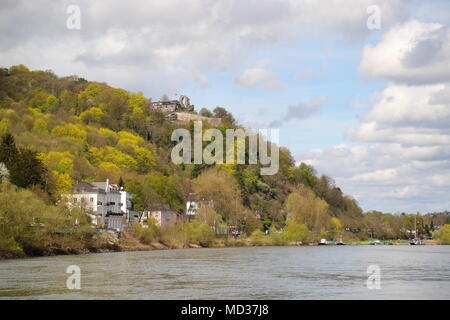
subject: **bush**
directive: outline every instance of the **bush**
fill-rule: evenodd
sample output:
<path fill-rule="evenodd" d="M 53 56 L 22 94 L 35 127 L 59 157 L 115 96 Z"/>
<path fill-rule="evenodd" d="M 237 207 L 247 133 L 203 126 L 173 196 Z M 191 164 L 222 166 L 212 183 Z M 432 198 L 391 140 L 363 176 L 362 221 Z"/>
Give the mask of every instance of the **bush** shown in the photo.
<path fill-rule="evenodd" d="M 306 226 L 306 225 L 302 224 L 288 218 L 286 227 L 284 229 L 285 235 L 287 239 L 291 242 L 298 241 L 305 242 L 308 237 L 310 232 Z"/>
<path fill-rule="evenodd" d="M 252 244 L 259 246 L 270 245 L 272 240 L 270 236 L 266 235 L 263 231 L 259 230 L 254 230 L 250 236 L 250 241 L 251 239 Z"/>
<path fill-rule="evenodd" d="M 213 242 L 215 237 L 215 233 L 211 228 L 211 227 L 203 223 L 194 220 L 191 224 L 192 224 L 192 231 L 190 239 L 190 241 L 198 244 L 205 247 L 210 246 Z"/>
<path fill-rule="evenodd" d="M 31 191 L 19 188 L 13 185 L 7 181 L 3 181 L 0 185 L 0 256 L 16 255 L 23 253 L 30 255 L 44 255 L 52 253 L 55 250 L 62 248 L 69 251 L 72 250 L 78 251 L 83 249 L 85 243 L 91 239 L 93 232 L 90 226 L 87 215 L 82 211 L 78 209 L 69 210 L 63 202 L 58 206 L 48 205 L 35 194 Z"/>
<path fill-rule="evenodd" d="M 290 242 L 287 236 L 285 231 L 273 231 L 275 232 L 271 232 L 270 239 L 271 237 L 271 244 L 275 246 L 281 246 L 286 245 Z"/>
<path fill-rule="evenodd" d="M 144 227 L 139 223 L 137 223 L 133 224 L 133 229 L 132 229 L 134 234 L 142 243 L 146 244 L 150 244 L 153 242 L 157 242 L 161 240 L 161 229 L 157 224 L 156 220 L 152 217 L 151 218 L 147 220 L 147 223 L 148 227 Z"/>
<path fill-rule="evenodd" d="M 441 244 L 450 244 L 450 224 L 446 224 L 443 226 L 438 230 L 433 233 L 433 237 L 438 240 Z"/>

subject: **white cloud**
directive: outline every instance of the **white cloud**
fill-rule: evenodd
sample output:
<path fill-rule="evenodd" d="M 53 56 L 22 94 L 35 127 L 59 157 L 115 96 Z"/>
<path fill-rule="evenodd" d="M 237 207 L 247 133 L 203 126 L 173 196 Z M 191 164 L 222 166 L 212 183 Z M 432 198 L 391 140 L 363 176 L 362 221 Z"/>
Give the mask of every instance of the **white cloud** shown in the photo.
<path fill-rule="evenodd" d="M 115 0 L 94 2 L 85 0 L 76 1 L 81 10 L 81 30 L 67 30 L 66 25 L 66 7 L 74 1 L 67 0 L 56 2 L 48 0 L 30 1 L 12 1 L 4 0 L 0 13 L 0 56 L 3 66 L 22 63 L 36 69 L 49 68 L 62 75 L 77 74 L 86 78 L 103 81 L 132 90 L 140 90 L 149 95 L 177 92 L 185 86 L 193 84 L 204 86 L 208 75 L 212 73 L 231 73 L 234 78 L 237 71 L 248 65 L 252 55 L 270 47 L 290 47 L 307 38 L 314 39 L 322 35 L 343 37 L 348 40 L 359 41 L 372 33 L 366 27 L 366 9 L 372 0 L 333 0 L 317 2 L 306 0 L 195 0 L 125 1 Z M 258 85 L 272 89 L 279 85 L 270 71 L 266 70 L 268 61 L 259 61 L 255 67 L 266 71 L 251 70 L 243 74 L 243 84 Z M 401 7 L 402 0 L 383 0 L 379 2 L 383 13 L 383 27 L 405 19 L 405 9 Z M 45 58 L 36 58 L 45 54 Z"/>
<path fill-rule="evenodd" d="M 276 75 L 273 71 L 262 68 L 250 68 L 245 70 L 240 76 L 235 79 L 236 83 L 237 83 L 241 86 L 249 88 L 258 88 L 268 90 L 276 90 L 281 88 L 281 84 Z"/>
<path fill-rule="evenodd" d="M 366 209 L 379 209 L 392 212 L 399 211 L 431 211 L 448 209 L 450 205 L 448 194 L 450 183 L 450 67 L 450 32 L 448 27 L 438 24 L 411 21 L 394 27 L 386 33 L 378 44 L 364 47 L 360 69 L 363 75 L 390 81 L 385 89 L 372 95 L 376 99 L 368 112 L 360 117 L 358 124 L 347 131 L 347 137 L 362 144 L 355 146 L 341 145 L 322 150 L 317 150 L 301 155 L 299 159 L 315 165 L 319 171 L 336 177 L 337 182 L 342 185 L 346 192 L 356 195 Z"/>
<path fill-rule="evenodd" d="M 360 145 L 356 146 L 340 145 L 325 149 L 308 152 L 297 157 L 298 161 L 304 161 L 316 167 L 322 173 L 333 177 L 344 192 L 355 196 L 365 210 L 376 209 L 388 212 L 407 211 L 407 212 L 443 210 L 448 209 L 450 202 L 448 197 L 450 170 L 450 151 L 447 146 L 423 147 L 406 147 L 399 144 L 377 143 L 378 144 Z"/>
<path fill-rule="evenodd" d="M 411 22 L 394 28 L 385 35 L 379 44 L 364 49 L 361 65 L 363 73 L 389 80 L 391 81 L 384 90 L 371 96 L 376 97 L 371 109 L 359 119 L 359 123 L 347 131 L 347 137 L 357 142 L 364 143 L 357 146 L 340 145 L 322 150 L 317 150 L 301 155 L 299 159 L 315 165 L 320 172 L 334 176 L 346 192 L 356 195 L 366 209 L 379 209 L 392 212 L 399 211 L 431 211 L 448 209 L 450 205 L 448 194 L 450 171 L 450 68 L 450 61 L 446 53 L 449 42 L 443 43 L 435 56 L 417 46 L 430 39 L 447 39 L 448 28 L 439 25 Z M 405 59 L 411 59 L 406 64 Z"/>
<path fill-rule="evenodd" d="M 351 180 L 360 181 L 388 181 L 397 177 L 397 170 L 395 169 L 381 169 L 383 170 L 378 170 L 371 172 L 366 173 L 358 174 L 350 178 Z"/>
<path fill-rule="evenodd" d="M 361 122 L 357 128 L 351 128 L 348 132 L 348 136 L 356 140 L 371 142 L 396 142 L 405 145 L 450 145 L 450 129 L 448 125 L 450 122 L 450 102 L 445 95 L 448 89 L 448 85 L 442 84 L 413 86 L 390 84 L 379 96 L 379 100 L 367 114 L 362 117 Z"/>
<path fill-rule="evenodd" d="M 433 83 L 443 81 L 447 81 L 450 77 L 450 27 L 435 23 L 426 23 L 412 20 L 406 23 L 397 25 L 384 35 L 382 41 L 376 45 L 368 45 L 364 47 L 362 59 L 360 66 L 360 72 L 366 77 L 387 79 L 389 80 L 411 84 L 416 84 Z"/>

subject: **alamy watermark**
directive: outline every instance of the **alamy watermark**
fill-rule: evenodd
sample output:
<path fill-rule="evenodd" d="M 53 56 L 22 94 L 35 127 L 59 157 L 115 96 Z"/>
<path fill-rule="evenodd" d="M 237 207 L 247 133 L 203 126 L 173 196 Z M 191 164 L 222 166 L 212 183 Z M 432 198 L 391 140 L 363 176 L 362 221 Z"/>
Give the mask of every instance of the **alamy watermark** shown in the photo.
<path fill-rule="evenodd" d="M 75 265 L 67 266 L 66 273 L 71 274 L 68 278 L 66 282 L 66 285 L 69 290 L 80 290 L 81 288 L 81 270 L 79 266 Z"/>
<path fill-rule="evenodd" d="M 369 290 L 374 290 L 374 289 L 378 290 L 381 289 L 381 270 L 379 266 L 377 265 L 370 265 L 367 269 L 367 273 L 369 276 L 366 282 L 366 285 Z"/>
<path fill-rule="evenodd" d="M 77 5 L 69 5 L 66 10 L 66 13 L 69 14 L 69 15 L 66 21 L 66 27 L 70 30 L 80 30 L 81 28 L 81 10 L 79 6 Z"/>
<path fill-rule="evenodd" d="M 273 175 L 277 173 L 279 169 L 279 129 L 260 129 L 255 132 L 250 130 L 238 129 L 226 129 L 225 134 L 225 145 L 224 142 L 224 136 L 221 130 L 214 128 L 209 129 L 203 132 L 201 121 L 194 121 L 193 139 L 189 130 L 181 128 L 174 130 L 171 137 L 172 141 L 179 143 L 172 150 L 171 157 L 173 164 L 258 164 L 258 160 L 262 166 L 260 171 L 261 175 Z M 268 137 L 270 132 L 270 142 L 263 137 Z M 210 142 L 204 148 L 204 142 Z"/>
<path fill-rule="evenodd" d="M 366 21 L 366 25 L 369 30 L 380 30 L 381 28 L 381 10 L 379 6 L 377 5 L 372 5 L 367 7 L 366 12 L 369 16 Z"/>

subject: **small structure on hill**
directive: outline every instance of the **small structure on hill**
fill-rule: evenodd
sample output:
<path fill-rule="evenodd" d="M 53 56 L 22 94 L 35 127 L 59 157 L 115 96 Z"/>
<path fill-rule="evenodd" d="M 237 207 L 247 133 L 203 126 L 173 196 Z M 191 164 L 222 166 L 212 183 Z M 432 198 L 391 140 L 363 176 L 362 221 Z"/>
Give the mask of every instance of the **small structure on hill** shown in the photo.
<path fill-rule="evenodd" d="M 201 116 L 196 114 L 181 112 L 173 112 L 175 113 L 171 113 L 166 116 L 166 120 L 173 122 L 180 122 L 199 121 L 203 121 L 207 122 L 213 126 L 218 126 L 222 123 L 220 118 L 212 118 Z"/>
<path fill-rule="evenodd" d="M 151 107 L 158 110 L 162 112 L 167 112 L 184 111 L 189 112 L 194 110 L 194 105 L 190 105 L 190 100 L 187 96 L 181 95 L 180 94 L 179 100 L 162 100 L 155 102 L 151 102 Z"/>
<path fill-rule="evenodd" d="M 201 200 L 197 200 L 194 198 L 194 194 L 190 194 L 189 197 L 188 201 L 186 203 L 186 215 L 189 216 L 195 216 L 198 212 L 199 209 L 203 207 L 214 208 L 214 204 L 213 200 L 207 200 L 203 199 Z"/>

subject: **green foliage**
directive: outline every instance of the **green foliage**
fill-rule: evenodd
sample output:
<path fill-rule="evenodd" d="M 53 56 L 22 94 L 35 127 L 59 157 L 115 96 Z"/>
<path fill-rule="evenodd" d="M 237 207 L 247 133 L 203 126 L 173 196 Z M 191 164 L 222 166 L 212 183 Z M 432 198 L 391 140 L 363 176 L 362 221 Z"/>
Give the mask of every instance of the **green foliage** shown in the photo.
<path fill-rule="evenodd" d="M 433 237 L 438 240 L 441 244 L 445 244 L 449 245 L 450 243 L 450 224 L 446 224 L 443 226 L 438 230 L 433 233 Z"/>
<path fill-rule="evenodd" d="M 86 131 L 81 125 L 71 124 L 66 124 L 61 126 L 57 126 L 52 129 L 51 134 L 56 137 L 66 137 L 71 139 L 76 143 L 82 143 L 86 140 L 87 136 L 87 132 Z"/>
<path fill-rule="evenodd" d="M 39 118 L 35 120 L 33 126 L 33 130 L 36 132 L 46 134 L 48 133 L 48 129 L 46 121 L 43 119 Z"/>
<path fill-rule="evenodd" d="M 275 246 L 280 246 L 287 245 L 290 241 L 285 232 L 273 229 L 271 229 L 270 234 L 271 244 Z"/>
<path fill-rule="evenodd" d="M 104 114 L 104 113 L 100 108 L 96 107 L 93 107 L 88 110 L 85 111 L 80 114 L 80 118 L 84 123 L 88 124 L 92 123 L 96 123 L 100 124 L 103 118 Z"/>
<path fill-rule="evenodd" d="M 6 134 L 7 132 L 8 134 L 8 126 L 9 122 L 7 118 L 4 118 L 0 120 L 0 135 L 2 135 L 2 136 Z"/>
<path fill-rule="evenodd" d="M 159 226 L 157 224 L 155 219 L 154 218 L 150 218 L 147 222 L 147 227 L 144 228 L 140 223 L 134 223 L 132 227 L 132 230 L 134 234 L 141 242 L 145 244 L 149 244 L 160 241 L 161 237 L 161 230 Z"/>
<path fill-rule="evenodd" d="M 191 226 L 191 233 L 189 238 L 190 242 L 199 244 L 206 247 L 211 245 L 213 242 L 215 237 L 215 233 L 210 226 L 206 225 L 208 224 L 201 223 L 196 220 L 195 220 L 190 224 Z"/>
<path fill-rule="evenodd" d="M 256 230 L 252 232 L 250 236 L 250 239 L 252 243 L 259 246 L 268 245 L 270 244 L 270 237 L 266 235 L 260 230 Z"/>
<path fill-rule="evenodd" d="M 21 73 L 27 73 L 31 71 L 24 65 L 22 64 L 18 64 L 20 65 L 11 66 L 9 69 L 9 74 L 14 75 L 12 74 Z"/>
<path fill-rule="evenodd" d="M 61 248 L 63 242 L 66 248 L 78 249 L 80 245 L 79 242 L 89 240 L 91 232 L 91 228 L 85 229 L 84 226 L 88 226 L 89 222 L 86 214 L 77 209 L 69 210 L 63 203 L 58 206 L 45 204 L 36 194 L 28 190 L 21 189 L 14 186 L 8 182 L 5 181 L 0 184 L 0 201 L 1 205 L 0 212 L 0 256 L 9 256 L 20 255 L 24 253 L 36 255 L 47 254 L 54 248 Z"/>
<path fill-rule="evenodd" d="M 16 148 L 14 137 L 10 134 L 6 134 L 1 138 L 0 151 L 0 162 L 4 163 L 9 173 L 9 180 L 15 185 L 23 188 L 34 187 L 39 187 L 51 193 L 51 184 L 47 169 L 39 158 L 36 152 L 26 148 Z"/>
<path fill-rule="evenodd" d="M 286 237 L 289 241 L 296 242 L 298 241 L 303 242 L 307 240 L 310 232 L 308 228 L 303 224 L 299 223 L 292 219 L 288 219 L 286 222 L 286 226 L 284 230 Z"/>

